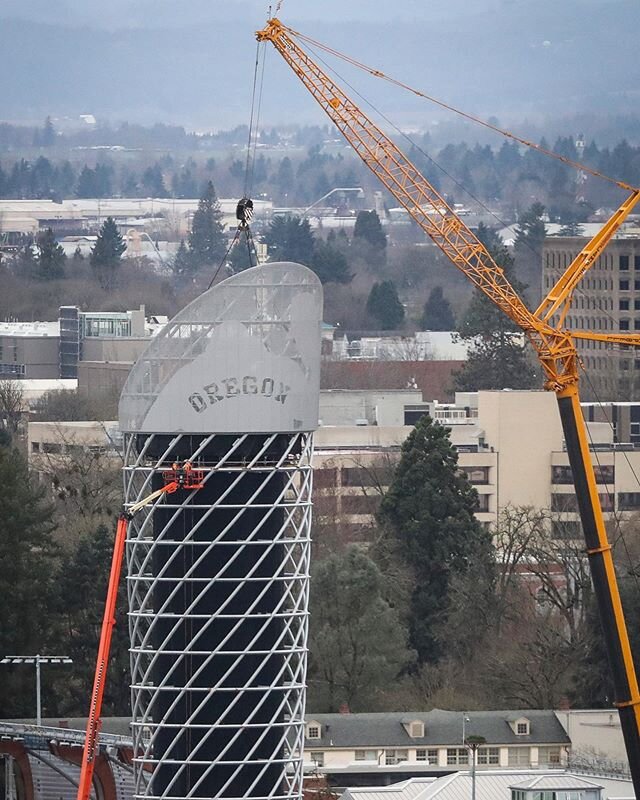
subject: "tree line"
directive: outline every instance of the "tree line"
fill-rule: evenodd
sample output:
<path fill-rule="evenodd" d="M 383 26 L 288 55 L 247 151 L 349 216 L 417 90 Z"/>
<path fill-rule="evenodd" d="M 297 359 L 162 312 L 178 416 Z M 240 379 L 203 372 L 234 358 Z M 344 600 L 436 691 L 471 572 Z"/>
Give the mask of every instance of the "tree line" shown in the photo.
<path fill-rule="evenodd" d="M 424 135 L 407 153 L 429 181 L 451 201 L 475 207 L 478 200 L 492 207 L 499 206 L 510 213 L 524 211 L 533 200 L 544 203 L 551 219 L 563 223 L 585 221 L 598 207 L 619 204 L 620 192 L 613 186 L 513 142 L 505 142 L 499 147 L 466 143 L 448 144 L 434 152 L 428 135 Z M 167 153 L 151 162 L 147 152 L 121 154 L 116 148 L 103 155 L 97 150 L 94 163 L 78 163 L 78 158 L 53 158 L 43 143 L 37 149 L 44 150 L 36 158 L 6 158 L 0 165 L 0 198 L 10 199 L 131 197 L 192 198 L 201 196 L 207 181 L 212 179 L 226 196 L 240 196 L 244 189 L 246 158 L 229 153 L 230 140 L 221 139 L 225 156 L 210 157 L 198 139 L 199 147 L 183 155 Z M 265 194 L 280 206 L 308 206 L 337 186 L 373 186 L 368 170 L 348 151 L 326 146 L 328 130 L 319 128 L 289 139 L 264 131 L 265 152 L 258 151 L 252 170 L 252 194 Z M 636 186 L 640 181 L 640 147 L 623 140 L 612 147 L 601 147 L 593 141 L 578 150 L 573 137 L 563 136 L 552 145 L 542 139 L 540 145 L 567 158 Z M 266 143 L 272 140 L 285 141 L 291 152 L 281 156 Z M 42 142 L 54 136 L 46 126 L 38 133 Z M 55 137 L 56 154 L 61 153 L 61 140 Z M 306 151 L 300 152 L 298 140 L 305 142 Z M 388 205 L 396 205 L 391 196 L 384 196 Z M 0 150 L 3 135 L 0 125 Z"/>

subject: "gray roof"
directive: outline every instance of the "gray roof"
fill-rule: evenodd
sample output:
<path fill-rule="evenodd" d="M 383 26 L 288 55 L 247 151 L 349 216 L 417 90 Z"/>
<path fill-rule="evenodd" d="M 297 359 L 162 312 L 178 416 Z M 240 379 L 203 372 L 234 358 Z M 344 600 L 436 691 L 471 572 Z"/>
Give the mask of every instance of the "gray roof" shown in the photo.
<path fill-rule="evenodd" d="M 341 800 L 366 800 L 386 800 L 413 800 L 421 794 L 423 790 L 432 784 L 436 779 L 435 777 L 423 777 L 419 778 L 414 778 L 388 786 L 372 787 L 357 787 L 349 788 L 341 795 Z"/>
<path fill-rule="evenodd" d="M 559 775 L 548 775 L 544 774 L 516 784 L 512 784 L 510 788 L 517 789 L 529 789 L 573 791 L 578 791 L 586 789 L 603 788 L 602 785 L 571 774 Z"/>
<path fill-rule="evenodd" d="M 483 770 L 478 771 L 476 777 L 476 800 L 511 800 L 511 787 L 536 781 L 536 787 L 570 789 L 580 787 L 580 789 L 604 787 L 603 797 L 612 800 L 616 798 L 625 798 L 633 800 L 634 796 L 631 781 L 594 778 L 592 783 L 564 771 L 512 770 Z M 383 787 L 363 787 L 347 789 L 340 800 L 468 800 L 471 796 L 471 776 L 469 772 L 460 772 L 441 777 L 429 783 L 421 781 L 418 793 L 412 785 L 414 781 L 410 780 L 396 786 L 403 788 L 399 793 L 392 795 L 382 794 Z M 548 784 L 539 782 L 549 780 Z"/>
<path fill-rule="evenodd" d="M 316 721 L 321 724 L 321 738 L 306 740 L 306 748 L 321 747 L 351 748 L 356 747 L 398 747 L 450 745 L 462 745 L 463 712 L 434 709 L 428 712 L 419 712 L 332 714 L 307 714 L 307 722 Z M 509 711 L 483 711 L 465 712 L 466 721 L 465 730 L 467 736 L 483 736 L 489 744 L 497 745 L 556 744 L 570 744 L 569 738 L 553 711 L 543 710 Z M 402 723 L 408 720 L 419 720 L 424 722 L 424 737 L 411 738 Z M 524 716 L 530 721 L 530 735 L 515 735 L 509 722 Z"/>

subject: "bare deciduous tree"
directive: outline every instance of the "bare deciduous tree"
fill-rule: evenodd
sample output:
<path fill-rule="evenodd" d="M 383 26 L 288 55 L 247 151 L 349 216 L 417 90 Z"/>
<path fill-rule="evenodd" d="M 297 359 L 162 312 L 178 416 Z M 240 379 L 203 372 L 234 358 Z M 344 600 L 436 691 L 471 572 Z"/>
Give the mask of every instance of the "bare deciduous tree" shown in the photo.
<path fill-rule="evenodd" d="M 19 423 L 22 415 L 25 411 L 25 404 L 24 391 L 20 381 L 14 380 L 0 380 L 0 419 L 2 426 L 12 434 L 15 434 L 18 430 Z"/>

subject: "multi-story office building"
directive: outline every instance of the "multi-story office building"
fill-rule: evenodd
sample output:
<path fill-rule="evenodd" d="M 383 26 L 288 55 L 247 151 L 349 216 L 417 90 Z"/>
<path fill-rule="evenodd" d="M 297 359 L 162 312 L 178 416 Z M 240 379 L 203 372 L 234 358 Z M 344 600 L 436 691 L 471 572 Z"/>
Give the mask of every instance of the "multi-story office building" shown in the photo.
<path fill-rule="evenodd" d="M 139 309 L 122 312 L 82 312 L 75 306 L 62 306 L 57 320 L 52 322 L 0 322 L 0 379 L 77 379 L 79 362 L 126 362 L 130 365 L 146 345 L 157 326 L 146 324 L 144 305 Z"/>
<path fill-rule="evenodd" d="M 611 241 L 603 254 L 589 271 L 574 294 L 572 305 L 566 320 L 568 329 L 589 330 L 600 332 L 640 332 L 640 232 L 637 228 L 628 230 Z M 612 348 L 600 342 L 578 341 L 577 345 L 588 377 L 582 383 L 582 393 L 585 399 L 603 398 L 625 400 L 640 399 L 640 352 L 619 348 Z M 586 242 L 584 237 L 568 237 L 555 236 L 546 238 L 543 248 L 543 294 L 548 291 L 580 251 Z"/>
<path fill-rule="evenodd" d="M 458 393 L 454 404 L 418 403 L 412 393 L 406 393 L 394 421 L 388 407 L 384 413 L 393 425 L 332 425 L 323 398 L 320 403 L 326 417 L 316 435 L 316 523 L 338 531 L 339 538 L 356 540 L 368 537 L 380 499 L 388 486 L 402 445 L 420 413 L 429 412 L 433 418 L 451 428 L 451 439 L 459 454 L 459 464 L 478 492 L 478 520 L 492 526 L 506 506 L 527 506 L 551 512 L 553 535 L 557 538 L 582 538 L 572 476 L 554 395 L 540 391 L 487 391 L 476 393 Z M 640 509 L 640 445 L 634 441 L 640 437 L 640 425 L 630 420 L 640 419 L 639 404 L 610 404 L 612 418 L 619 420 L 617 429 L 607 420 L 606 409 L 585 403 L 585 411 L 592 443 L 592 456 L 605 517 L 620 511 L 624 515 Z"/>

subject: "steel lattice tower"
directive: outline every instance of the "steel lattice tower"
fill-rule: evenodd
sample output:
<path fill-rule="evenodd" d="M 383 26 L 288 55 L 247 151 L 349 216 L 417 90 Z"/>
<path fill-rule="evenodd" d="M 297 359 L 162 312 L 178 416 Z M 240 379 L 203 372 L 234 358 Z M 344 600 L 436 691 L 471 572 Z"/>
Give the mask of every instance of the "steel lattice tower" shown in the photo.
<path fill-rule="evenodd" d="M 187 307 L 157 336 L 137 363 L 122 393 L 120 415 L 126 446 L 124 474 L 126 503 L 130 504 L 162 485 L 163 473 L 175 462 L 189 461 L 204 474 L 204 487 L 195 492 L 177 490 L 137 516 L 131 523 L 127 549 L 136 794 L 137 798 L 242 798 L 296 800 L 301 796 L 308 616 L 312 434 L 318 418 L 321 288 L 314 274 L 298 264 L 271 264 L 243 272 L 214 287 Z"/>

